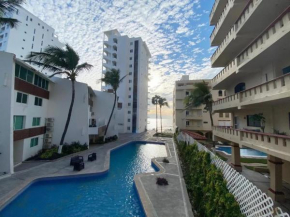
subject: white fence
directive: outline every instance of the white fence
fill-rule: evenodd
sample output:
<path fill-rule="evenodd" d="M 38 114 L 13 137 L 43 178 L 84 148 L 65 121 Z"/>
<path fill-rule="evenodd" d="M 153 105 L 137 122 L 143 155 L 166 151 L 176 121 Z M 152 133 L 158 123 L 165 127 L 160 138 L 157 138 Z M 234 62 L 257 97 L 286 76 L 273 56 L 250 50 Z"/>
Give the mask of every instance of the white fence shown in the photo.
<path fill-rule="evenodd" d="M 290 217 L 288 213 L 284 213 L 279 207 L 274 208 L 273 200 L 264 193 L 259 189 L 252 183 L 228 164 L 219 158 L 212 152 L 204 146 L 200 144 L 187 134 L 180 133 L 177 137 L 178 141 L 184 141 L 190 144 L 196 143 L 199 151 L 204 151 L 210 153 L 212 163 L 221 170 L 227 183 L 227 187 L 229 191 L 233 194 L 237 202 L 239 203 L 242 214 L 243 214 L 249 217 L 285 217 Z"/>

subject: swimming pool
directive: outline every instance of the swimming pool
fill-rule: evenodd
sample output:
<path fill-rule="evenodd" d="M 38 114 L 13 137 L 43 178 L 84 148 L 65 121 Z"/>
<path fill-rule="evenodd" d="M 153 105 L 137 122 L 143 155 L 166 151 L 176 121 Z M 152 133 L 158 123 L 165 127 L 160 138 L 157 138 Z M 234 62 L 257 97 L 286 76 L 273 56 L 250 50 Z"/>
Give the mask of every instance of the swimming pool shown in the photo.
<path fill-rule="evenodd" d="M 258 157 L 262 158 L 267 157 L 267 154 L 264 153 L 253 149 L 247 148 L 241 148 L 240 151 L 241 156 L 246 157 Z M 231 147 L 221 146 L 217 148 L 216 149 L 216 150 L 225 152 L 229 155 L 231 155 Z"/>
<path fill-rule="evenodd" d="M 165 145 L 140 142 L 132 142 L 111 152 L 110 168 L 107 174 L 86 177 L 68 178 L 38 181 L 32 184 L 3 209 L 0 213 L 0 217 L 41 217 L 74 217 L 83 216 L 87 217 L 94 216 L 106 216 L 110 217 L 121 216 L 145 216 L 144 212 L 134 185 L 133 179 L 135 174 L 153 172 L 157 170 L 151 164 L 151 159 L 155 157 L 162 157 L 167 156 Z"/>

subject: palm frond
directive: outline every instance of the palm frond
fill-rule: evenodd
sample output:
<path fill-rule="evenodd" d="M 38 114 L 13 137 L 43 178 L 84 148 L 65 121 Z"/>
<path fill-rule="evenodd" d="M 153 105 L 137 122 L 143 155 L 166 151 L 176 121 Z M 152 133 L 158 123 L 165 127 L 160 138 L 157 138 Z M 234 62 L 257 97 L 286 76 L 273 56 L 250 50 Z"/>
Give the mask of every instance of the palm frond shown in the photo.
<path fill-rule="evenodd" d="M 18 6 L 19 7 L 26 1 L 22 0 L 0 0 L 0 14 L 4 14 L 4 15 L 10 12 L 12 12 L 16 10 Z"/>
<path fill-rule="evenodd" d="M 21 21 L 19 21 L 16 19 L 10 18 L 6 18 L 0 17 L 0 27 L 1 25 L 5 25 L 7 24 L 12 28 L 13 28 L 17 27 L 20 22 Z"/>
<path fill-rule="evenodd" d="M 76 73 L 77 74 L 82 71 L 85 70 L 89 71 L 93 66 L 87 63 L 85 63 L 78 65 L 76 68 L 75 74 Z"/>
<path fill-rule="evenodd" d="M 115 92 L 116 92 L 119 87 L 120 84 L 123 79 L 123 77 L 121 81 L 120 76 L 120 71 L 115 69 L 112 69 L 110 70 L 105 73 L 105 77 L 101 79 L 101 81 L 106 83 L 106 84 L 111 86 Z"/>

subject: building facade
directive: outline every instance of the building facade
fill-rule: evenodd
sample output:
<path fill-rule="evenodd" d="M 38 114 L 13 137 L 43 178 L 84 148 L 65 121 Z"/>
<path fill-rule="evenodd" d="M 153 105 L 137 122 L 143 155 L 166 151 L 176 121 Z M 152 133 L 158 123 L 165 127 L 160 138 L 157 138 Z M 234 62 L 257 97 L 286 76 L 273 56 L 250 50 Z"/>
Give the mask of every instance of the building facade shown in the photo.
<path fill-rule="evenodd" d="M 183 75 L 181 80 L 175 82 L 175 85 L 173 93 L 173 126 L 174 128 L 178 127 L 179 129 L 188 130 L 199 132 L 206 134 L 212 131 L 210 116 L 208 111 L 204 109 L 205 105 L 201 105 L 201 106 L 190 109 L 185 109 L 184 101 L 185 97 L 190 95 L 191 91 L 194 90 L 194 83 L 205 82 L 210 86 L 210 79 L 198 80 L 189 80 L 189 75 Z M 213 126 L 230 126 L 231 122 L 231 114 L 224 112 L 226 113 L 214 114 L 213 117 Z M 216 100 L 224 97 L 225 91 L 221 90 L 216 90 L 211 92 L 214 100 Z"/>
<path fill-rule="evenodd" d="M 232 142 L 232 166 L 238 170 L 242 170 L 240 162 L 240 147 L 249 147 L 268 154 L 268 164 L 270 171 L 270 181 L 269 196 L 278 201 L 283 199 L 282 180 L 290 182 L 290 166 L 289 162 L 290 158 L 290 80 L 290 47 L 288 42 L 290 38 L 290 0 L 275 0 L 269 1 L 265 0 L 251 1 L 229 0 L 220 1 L 216 0 L 210 16 L 210 23 L 215 26 L 210 38 L 212 46 L 218 46 L 211 58 L 212 67 L 223 67 L 225 68 L 212 79 L 211 84 L 214 90 L 224 89 L 227 93 L 226 97 L 215 102 L 213 108 L 216 113 L 224 112 L 231 113 L 233 118 L 231 128 L 215 127 L 213 131 L 215 140 Z"/>
<path fill-rule="evenodd" d="M 0 51 L 5 51 L 10 53 L 14 53 L 18 59 L 26 59 L 26 56 L 31 52 L 42 52 L 44 48 L 48 46 L 52 46 L 63 47 L 64 45 L 60 42 L 55 34 L 55 30 L 47 24 L 35 16 L 25 9 L 19 6 L 15 12 L 11 14 L 11 18 L 17 19 L 19 22 L 17 28 L 11 28 L 7 25 L 0 25 Z"/>
<path fill-rule="evenodd" d="M 4 103 L 0 104 L 1 117 L 0 126 L 0 176 L 13 173 L 14 167 L 21 163 L 25 160 L 35 155 L 44 148 L 48 148 L 54 145 L 59 145 L 64 128 L 71 100 L 71 81 L 66 79 L 56 78 L 51 79 L 24 62 L 16 58 L 14 54 L 4 52 L 0 52 L 0 98 Z M 96 138 L 103 136 L 109 117 L 113 102 L 114 96 L 110 93 L 92 90 L 86 83 L 75 82 L 75 100 L 71 118 L 67 133 L 64 142 L 69 144 L 76 141 L 88 145 L 94 142 Z M 107 136 L 119 135 L 116 124 L 116 111 L 111 121 Z"/>
<path fill-rule="evenodd" d="M 148 69 L 149 59 L 151 56 L 146 44 L 140 37 L 136 38 L 130 38 L 126 35 L 122 36 L 117 30 L 113 30 L 104 32 L 102 74 L 103 72 L 103 77 L 107 71 L 111 69 L 120 69 L 120 78 L 124 77 L 117 92 L 118 100 L 118 109 L 117 113 L 118 129 L 120 133 L 138 133 L 146 131 L 147 121 L 148 95 Z M 102 90 L 111 92 L 112 88 L 104 83 L 102 83 Z"/>

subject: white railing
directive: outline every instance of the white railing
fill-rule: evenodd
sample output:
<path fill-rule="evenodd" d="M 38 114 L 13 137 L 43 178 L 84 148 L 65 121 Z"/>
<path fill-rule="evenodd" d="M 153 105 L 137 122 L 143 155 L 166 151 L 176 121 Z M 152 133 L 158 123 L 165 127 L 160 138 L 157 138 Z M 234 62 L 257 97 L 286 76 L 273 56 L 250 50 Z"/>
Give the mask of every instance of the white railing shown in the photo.
<path fill-rule="evenodd" d="M 213 87 L 220 82 L 233 73 L 236 72 L 237 68 L 237 66 L 236 59 L 233 60 L 233 61 L 220 72 L 211 80 L 211 86 Z"/>
<path fill-rule="evenodd" d="M 256 56 L 272 45 L 272 44 L 276 42 L 286 34 L 289 33 L 290 29 L 290 7 L 289 7 L 270 25 L 252 42 L 237 56 L 239 66 L 248 61 L 253 59 Z"/>
<path fill-rule="evenodd" d="M 190 144 L 197 144 L 198 150 L 208 152 L 210 155 L 212 164 L 222 171 L 224 178 L 227 183 L 227 187 L 230 193 L 232 193 L 238 203 L 240 207 L 241 213 L 249 217 L 255 217 L 259 216 L 268 217 L 289 217 L 289 213 L 285 213 L 278 207 L 274 208 L 274 204 L 272 199 L 265 194 L 252 183 L 242 175 L 235 170 L 228 164 L 219 158 L 212 152 L 204 146 L 199 143 L 187 134 L 180 133 L 177 137 L 178 141 L 184 141 Z"/>

